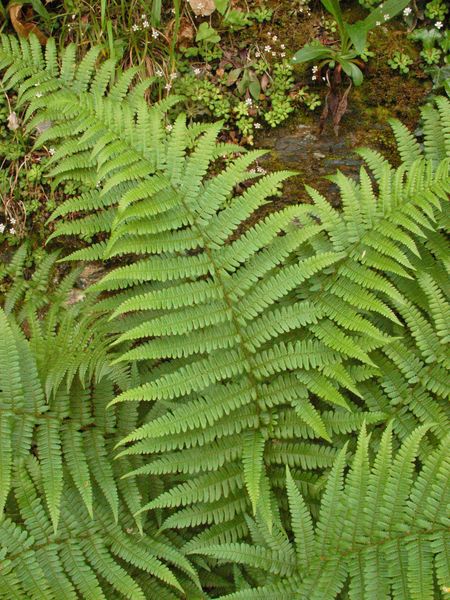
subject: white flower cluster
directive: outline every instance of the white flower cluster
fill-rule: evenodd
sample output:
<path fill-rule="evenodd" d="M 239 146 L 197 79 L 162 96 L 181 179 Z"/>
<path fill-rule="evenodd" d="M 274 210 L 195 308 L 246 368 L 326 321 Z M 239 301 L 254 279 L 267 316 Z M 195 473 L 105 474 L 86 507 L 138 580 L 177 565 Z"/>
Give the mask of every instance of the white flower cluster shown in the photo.
<path fill-rule="evenodd" d="M 270 54 L 275 58 L 278 54 L 271 44 L 266 44 L 264 47 L 264 51 Z M 268 32 L 268 35 L 272 44 L 277 44 L 279 41 L 278 35 L 272 34 L 272 32 Z M 285 52 L 286 48 L 285 44 L 281 43 L 279 46 L 280 50 L 279 55 L 281 58 L 285 58 L 286 54 Z M 255 57 L 258 58 L 261 56 L 261 52 L 258 49 L 255 53 Z"/>
<path fill-rule="evenodd" d="M 15 235 L 17 232 L 15 228 L 13 227 L 16 223 L 16 219 L 12 217 L 9 220 L 11 226 L 7 232 L 11 235 Z M 5 223 L 0 223 L 0 234 L 2 234 L 6 231 L 7 227 Z"/>
<path fill-rule="evenodd" d="M 257 168 L 252 168 L 247 171 L 251 174 L 258 174 L 265 175 L 267 172 L 263 167 L 259 166 L 255 167 Z"/>
<path fill-rule="evenodd" d="M 311 15 L 311 11 L 308 5 L 308 0 L 303 0 L 302 4 L 304 4 L 298 8 L 298 11 L 301 13 L 305 13 L 307 17 Z"/>
<path fill-rule="evenodd" d="M 142 14 L 141 17 L 141 23 L 134 23 L 131 28 L 133 32 L 136 32 L 141 30 L 146 30 L 150 28 L 150 22 L 149 22 L 146 14 Z M 152 36 L 155 40 L 156 39 L 161 35 L 159 31 L 152 27 Z"/>

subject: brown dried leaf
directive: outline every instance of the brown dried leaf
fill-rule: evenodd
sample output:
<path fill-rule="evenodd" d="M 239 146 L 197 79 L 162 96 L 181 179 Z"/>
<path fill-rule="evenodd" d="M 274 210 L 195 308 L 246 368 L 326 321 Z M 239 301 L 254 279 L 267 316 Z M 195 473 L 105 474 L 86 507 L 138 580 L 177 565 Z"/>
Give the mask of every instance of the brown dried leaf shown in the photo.
<path fill-rule="evenodd" d="M 194 38 L 194 29 L 190 22 L 186 19 L 183 19 L 180 24 L 180 28 L 178 36 L 178 44 L 182 46 L 184 42 L 191 43 Z"/>
<path fill-rule="evenodd" d="M 16 113 L 15 112 L 11 112 L 8 117 L 7 124 L 8 128 L 13 131 L 17 130 L 20 126 L 18 118 Z"/>
<path fill-rule="evenodd" d="M 15 4 L 9 7 L 9 14 L 13 27 L 19 36 L 23 37 L 28 38 L 31 33 L 35 34 L 41 44 L 44 45 L 47 43 L 47 38 L 45 35 L 38 27 L 35 23 L 25 21 L 22 9 L 24 5 L 20 4 Z"/>
<path fill-rule="evenodd" d="M 348 102 L 348 95 L 350 91 L 352 86 L 351 80 L 349 85 L 340 99 L 336 109 L 333 115 L 333 120 L 334 132 L 336 136 L 338 136 L 339 130 L 339 125 L 341 120 L 343 116 L 347 110 Z"/>
<path fill-rule="evenodd" d="M 196 16 L 208 16 L 212 14 L 216 9 L 215 4 L 213 0 L 188 0 L 190 6 Z"/>

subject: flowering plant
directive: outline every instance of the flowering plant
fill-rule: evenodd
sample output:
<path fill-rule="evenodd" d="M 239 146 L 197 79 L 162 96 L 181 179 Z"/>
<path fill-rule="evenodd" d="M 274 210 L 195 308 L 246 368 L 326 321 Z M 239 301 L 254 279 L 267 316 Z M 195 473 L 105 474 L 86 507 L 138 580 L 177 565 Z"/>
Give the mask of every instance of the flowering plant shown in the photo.
<path fill-rule="evenodd" d="M 293 63 L 301 63 L 313 61 L 319 61 L 318 68 L 319 73 L 325 65 L 330 69 L 335 69 L 339 72 L 343 71 L 353 82 L 357 86 L 362 85 L 363 75 L 361 68 L 363 64 L 359 57 L 364 54 L 367 46 L 367 35 L 369 31 L 382 23 L 387 21 L 400 12 L 409 4 L 410 0 L 388 0 L 369 13 L 367 17 L 352 24 L 348 23 L 344 20 L 340 5 L 339 0 L 322 0 L 322 3 L 328 12 L 335 18 L 339 35 L 339 42 L 330 46 L 326 46 L 318 41 L 307 44 L 293 56 Z"/>

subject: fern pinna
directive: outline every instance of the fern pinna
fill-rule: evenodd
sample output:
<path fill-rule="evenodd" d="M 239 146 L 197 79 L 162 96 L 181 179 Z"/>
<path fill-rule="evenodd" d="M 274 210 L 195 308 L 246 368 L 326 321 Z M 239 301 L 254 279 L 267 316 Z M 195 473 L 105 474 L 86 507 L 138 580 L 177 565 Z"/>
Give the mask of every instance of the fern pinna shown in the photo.
<path fill-rule="evenodd" d="M 448 303 L 446 296 L 446 245 L 444 204 L 448 195 L 449 101 L 442 99 L 424 110 L 423 146 L 401 125 L 393 123 L 403 164 L 395 169 L 376 152 L 361 151 L 367 165 L 357 183 L 338 173 L 334 179 L 341 191 L 342 209 L 336 212 L 318 192 L 308 189 L 314 204 L 289 207 L 256 220 L 255 213 L 270 200 L 290 172 L 256 176 L 248 168 L 262 153 L 216 142 L 221 125 L 190 125 L 180 114 L 169 132 L 164 126 L 172 99 L 149 108 L 141 96 L 148 82 L 128 90 L 136 72 L 128 71 L 115 78 L 115 65 L 108 60 L 94 72 L 97 51 L 91 51 L 77 68 L 74 48 L 67 48 L 60 68 L 50 41 L 44 59 L 35 41 L 18 44 L 5 37 L 0 54 L 0 64 L 7 68 L 6 85 L 19 88 L 19 100 L 28 106 L 29 128 L 47 119 L 53 122 L 37 142 L 56 145 L 52 176 L 58 181 L 72 178 L 90 186 L 89 192 L 60 206 L 51 218 L 57 223 L 54 235 L 76 235 L 94 243 L 67 257 L 71 260 L 105 258 L 117 265 L 92 290 L 88 313 L 100 319 L 92 334 L 100 345 L 111 342 L 105 375 L 115 383 L 108 405 L 117 419 L 106 456 L 112 461 L 115 441 L 121 453 L 111 469 L 115 481 L 121 473 L 126 516 L 132 512 L 151 545 L 165 535 L 177 552 L 180 547 L 196 562 L 203 592 L 196 591 L 188 577 L 180 576 L 186 597 L 214 597 L 238 589 L 236 597 L 309 597 L 314 580 L 320 580 L 322 598 L 383 597 L 439 597 L 447 573 L 440 543 L 419 531 L 398 546 L 402 587 L 387 569 L 388 555 L 373 553 L 360 538 L 383 539 L 394 513 L 366 532 L 365 513 L 385 507 L 363 490 L 375 483 L 377 470 L 389 471 L 389 457 L 381 452 L 382 465 L 369 470 L 367 454 L 393 442 L 400 456 L 417 454 L 425 472 L 428 460 L 446 440 L 447 422 Z M 393 489 L 396 479 L 382 475 L 380 495 L 395 499 L 399 511 L 407 504 L 419 514 L 446 489 L 442 476 L 431 493 L 421 483 L 421 497 L 405 462 L 406 481 L 401 493 Z M 143 567 L 130 556 L 123 559 L 136 567 L 133 576 L 150 599 L 157 583 L 140 572 Z M 296 536 L 303 528 L 313 565 L 304 569 L 304 548 L 291 549 L 288 532 Z M 423 550 L 427 556 L 421 582 L 408 565 Z M 323 566 L 312 558 L 320 555 L 319 545 L 338 557 Z M 342 472 L 353 453 L 357 461 L 342 492 Z M 127 489 L 142 493 L 138 507 L 128 506 Z M 349 551 L 346 523 L 359 550 L 340 560 Z M 286 465 L 292 525 L 286 517 Z M 35 486 L 46 494 L 45 478 L 35 474 Z M 160 592 L 169 598 L 178 593 L 173 586 Z M 364 427 L 358 447 L 351 434 Z M 430 585 L 433 559 L 439 575 Z M 231 571 L 222 562 L 230 559 L 235 564 Z M 300 508 L 292 509 L 292 496 L 298 499 Z M 33 477 L 33 460 L 26 467 Z M 379 563 L 382 574 L 373 575 Z"/>

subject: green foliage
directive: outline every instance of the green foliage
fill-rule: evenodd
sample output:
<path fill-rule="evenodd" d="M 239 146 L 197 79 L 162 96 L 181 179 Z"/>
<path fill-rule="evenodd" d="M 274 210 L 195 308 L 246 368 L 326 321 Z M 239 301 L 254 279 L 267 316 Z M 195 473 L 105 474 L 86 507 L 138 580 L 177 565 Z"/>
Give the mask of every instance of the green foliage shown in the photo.
<path fill-rule="evenodd" d="M 321 103 L 318 95 L 309 91 L 306 87 L 294 93 L 293 67 L 285 58 L 272 64 L 259 52 L 260 58 L 250 59 L 247 55 L 245 59 L 236 58 L 222 61 L 225 73 L 220 77 L 209 79 L 207 70 L 198 68 L 194 69 L 195 75 L 187 74 L 174 81 L 174 90 L 176 94 L 183 96 L 187 114 L 192 118 L 206 113 L 205 109 L 214 117 L 224 119 L 230 127 L 235 126 L 248 143 L 252 144 L 254 131 L 262 127 L 260 119 L 264 119 L 271 127 L 275 127 L 285 121 L 294 110 L 294 104 L 305 105 L 312 111 Z M 203 48 L 194 49 L 204 57 Z M 285 51 L 278 54 L 285 55 Z"/>
<path fill-rule="evenodd" d="M 420 471 L 414 476 L 414 463 L 425 428 L 415 430 L 392 457 L 392 432 L 389 426 L 382 437 L 374 461 L 369 454 L 370 437 L 363 428 L 358 439 L 358 445 L 349 471 L 345 474 L 345 447 L 339 454 L 330 473 L 322 499 L 320 515 L 315 525 L 297 485 L 287 468 L 286 481 L 293 543 L 280 518 L 270 532 L 259 522 L 254 523 L 253 543 L 228 543 L 199 547 L 194 551 L 209 557 L 246 566 L 259 586 L 222 596 L 227 599 L 276 598 L 329 599 L 345 597 L 356 600 L 362 598 L 443 598 L 448 580 L 447 556 L 449 519 L 446 508 L 450 499 L 447 481 L 450 466 L 447 449 L 448 437 L 426 458 Z"/>
<path fill-rule="evenodd" d="M 53 122 L 36 144 L 51 142 L 56 151 L 50 162 L 55 183 L 80 182 L 90 190 L 60 205 L 51 217 L 56 227 L 53 237 L 78 236 L 85 247 L 66 257 L 70 261 L 103 259 L 109 269 L 84 300 L 71 305 L 65 300 L 75 273 L 49 294 L 42 282 L 35 296 L 20 275 L 1 313 L 0 378 L 2 429 L 2 560 L 7 564 L 0 591 L 5 597 L 205 598 L 209 597 L 254 598 L 436 598 L 449 579 L 445 559 L 448 421 L 448 327 L 446 214 L 449 186 L 450 103 L 442 97 L 423 109 L 421 144 L 402 124 L 392 122 L 402 164 L 396 168 L 373 150 L 360 151 L 366 163 L 357 182 L 339 173 L 331 178 L 340 190 L 342 205 L 338 212 L 316 190 L 308 189 L 312 202 L 267 212 L 267 207 L 290 171 L 261 176 L 250 168 L 262 154 L 218 141 L 221 124 L 188 124 L 183 114 L 170 124 L 166 113 L 176 98 L 150 106 L 142 97 L 150 82 L 132 86 L 135 70 L 117 73 L 111 60 L 98 65 L 95 50 L 76 66 L 74 47 L 67 47 L 60 64 L 51 40 L 43 56 L 38 43 L 2 38 L 0 58 L 5 88 L 16 88 L 30 129 L 45 119 Z M 36 279 L 45 282 L 56 256 Z"/>
<path fill-rule="evenodd" d="M 440 0 L 432 0 L 426 4 L 425 9 L 425 16 L 432 20 L 439 21 L 443 22 L 448 12 L 448 6 Z"/>
<path fill-rule="evenodd" d="M 76 589 L 82 597 L 109 597 L 111 588 L 130 598 L 147 598 L 134 574 L 136 567 L 175 589 L 181 589 L 179 581 L 163 561 L 167 561 L 184 571 L 195 580 L 194 572 L 182 555 L 163 539 L 151 543 L 154 529 L 140 517 L 132 518 L 146 494 L 131 478 L 125 487 L 120 477 L 137 463 L 133 462 L 126 467 L 112 460 L 114 446 L 137 415 L 105 410 L 118 388 L 125 389 L 133 380 L 133 373 L 127 369 L 111 370 L 107 356 L 107 330 L 99 319 L 95 318 L 95 330 L 104 334 L 92 336 L 91 301 L 68 303 L 68 296 L 78 272 L 71 273 L 52 291 L 48 288 L 55 256 L 50 258 L 46 266 L 37 271 L 27 288 L 12 289 L 6 297 L 4 310 L 0 308 L 0 421 L 1 435 L 0 487 L 2 574 L 0 585 L 0 597 L 35 598 L 77 598 Z M 13 261 L 19 270 L 24 250 L 19 250 Z M 27 340 L 19 326 L 22 321 L 30 332 Z M 11 311 L 17 306 L 18 317 L 13 318 Z M 138 534 L 149 528 L 144 539 Z"/>
<path fill-rule="evenodd" d="M 259 7 L 254 10 L 250 12 L 249 16 L 252 20 L 253 19 L 259 23 L 270 22 L 271 18 L 272 18 L 273 12 L 272 10 L 266 7 Z"/>
<path fill-rule="evenodd" d="M 405 74 L 409 73 L 409 66 L 414 62 L 408 54 L 396 51 L 390 60 L 388 60 L 388 65 L 394 70 L 398 70 L 400 73 Z"/>
<path fill-rule="evenodd" d="M 432 77 L 434 90 L 443 87 L 449 96 L 450 94 L 450 87 L 448 75 L 449 67 L 449 51 L 450 47 L 449 40 L 449 30 L 441 31 L 434 27 L 429 29 L 425 28 L 415 29 L 408 37 L 412 40 L 421 43 L 423 49 L 420 53 L 421 58 L 425 61 L 425 66 L 424 70 Z"/>
<path fill-rule="evenodd" d="M 389 0 L 371 11 L 365 19 L 350 24 L 345 21 L 342 13 L 339 0 L 321 0 L 326 10 L 335 18 L 340 39 L 338 45 L 327 46 L 317 41 L 306 45 L 296 53 L 293 59 L 294 63 L 314 62 L 318 64 L 319 70 L 326 66 L 333 69 L 338 65 L 357 87 L 363 83 L 363 74 L 358 63 L 358 58 L 366 53 L 368 32 L 383 22 L 387 21 L 399 13 L 409 4 L 409 0 Z"/>
<path fill-rule="evenodd" d="M 267 122 L 273 127 L 283 122 L 293 110 L 292 102 L 290 98 L 287 94 L 291 88 L 294 80 L 292 75 L 293 67 L 287 61 L 283 61 L 275 66 L 273 76 L 273 81 L 269 93 L 271 104 L 271 109 L 264 116 Z"/>

